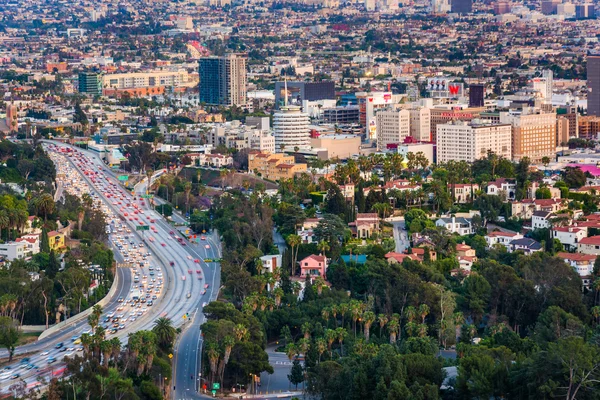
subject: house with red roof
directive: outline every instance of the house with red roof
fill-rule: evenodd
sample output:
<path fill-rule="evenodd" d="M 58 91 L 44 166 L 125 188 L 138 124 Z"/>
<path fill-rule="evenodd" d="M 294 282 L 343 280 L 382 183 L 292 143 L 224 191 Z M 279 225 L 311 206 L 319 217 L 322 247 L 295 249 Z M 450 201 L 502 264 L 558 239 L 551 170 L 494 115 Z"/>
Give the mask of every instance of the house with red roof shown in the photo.
<path fill-rule="evenodd" d="M 479 185 L 475 184 L 453 184 L 455 185 L 448 184 L 448 187 L 450 194 L 454 199 L 455 203 L 462 204 L 469 203 L 473 201 L 475 194 L 479 189 Z"/>
<path fill-rule="evenodd" d="M 486 190 L 487 195 L 496 195 L 501 197 L 505 200 L 511 201 L 515 199 L 516 189 L 516 180 L 514 179 L 501 178 L 494 181 L 488 183 Z"/>
<path fill-rule="evenodd" d="M 514 240 L 524 238 L 520 233 L 503 231 L 494 231 L 489 233 L 484 237 L 487 243 L 487 247 L 490 248 L 497 244 L 500 244 L 504 246 L 508 249 L 510 248 L 510 242 Z"/>
<path fill-rule="evenodd" d="M 562 227 L 559 226 L 552 228 L 552 238 L 560 241 L 566 251 L 573 251 L 577 250 L 578 244 L 581 240 L 587 237 L 587 233 L 588 231 L 586 227 L 572 226 L 568 226 Z"/>
<path fill-rule="evenodd" d="M 377 213 L 357 213 L 356 220 L 348 224 L 354 236 L 358 238 L 365 239 L 371 237 L 373 233 L 379 229 L 379 218 Z"/>
<path fill-rule="evenodd" d="M 559 252 L 555 256 L 561 258 L 568 264 L 579 274 L 583 282 L 583 287 L 589 287 L 592 282 L 592 278 L 593 270 L 596 259 L 596 255 L 576 253 Z"/>
<path fill-rule="evenodd" d="M 594 236 L 586 237 L 580 240 L 577 245 L 577 252 L 590 255 L 600 255 L 600 236 Z"/>

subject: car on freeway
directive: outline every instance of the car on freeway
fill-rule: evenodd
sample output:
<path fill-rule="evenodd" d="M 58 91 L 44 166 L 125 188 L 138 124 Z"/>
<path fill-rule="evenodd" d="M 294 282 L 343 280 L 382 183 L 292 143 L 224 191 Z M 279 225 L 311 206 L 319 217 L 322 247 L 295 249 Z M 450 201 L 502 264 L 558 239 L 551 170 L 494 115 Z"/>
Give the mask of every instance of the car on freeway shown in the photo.
<path fill-rule="evenodd" d="M 205 245 L 206 250 L 207 249 L 210 249 L 210 245 L 206 244 L 208 245 Z"/>
<path fill-rule="evenodd" d="M 206 240 L 206 237 L 205 236 L 201 236 L 201 240 Z"/>
<path fill-rule="evenodd" d="M 54 357 L 48 357 L 47 359 L 47 363 L 50 364 L 54 363 L 55 361 L 56 363 L 56 358 Z"/>
<path fill-rule="evenodd" d="M 188 269 L 188 273 L 191 274 L 192 274 L 192 270 L 190 269 Z"/>
<path fill-rule="evenodd" d="M 166 247 L 166 244 L 165 243 L 161 243 L 162 248 L 163 247 Z"/>
<path fill-rule="evenodd" d="M 184 275 L 182 275 L 181 278 L 184 282 L 186 280 L 186 276 Z"/>
<path fill-rule="evenodd" d="M 49 352 L 47 351 L 45 351 L 39 354 L 42 356 L 45 356 L 49 354 Z"/>
<path fill-rule="evenodd" d="M 197 274 L 201 274 L 203 272 L 199 269 L 197 270 L 196 271 Z"/>
<path fill-rule="evenodd" d="M 61 342 L 60 342 L 56 344 L 55 348 L 57 349 L 61 349 L 63 347 L 63 343 Z"/>
<path fill-rule="evenodd" d="M 209 284 L 205 284 L 204 287 L 206 289 L 210 288 L 209 287 Z"/>
<path fill-rule="evenodd" d="M 195 264 L 196 263 L 200 263 L 200 260 L 198 259 L 194 259 Z"/>

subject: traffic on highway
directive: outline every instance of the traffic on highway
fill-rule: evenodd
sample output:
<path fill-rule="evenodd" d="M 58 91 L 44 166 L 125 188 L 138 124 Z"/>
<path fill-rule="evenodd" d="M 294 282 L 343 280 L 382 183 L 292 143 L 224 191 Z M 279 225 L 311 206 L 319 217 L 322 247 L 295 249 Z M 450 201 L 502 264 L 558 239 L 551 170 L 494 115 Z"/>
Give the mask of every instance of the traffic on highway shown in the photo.
<path fill-rule="evenodd" d="M 141 197 L 145 194 L 145 187 L 133 194 L 122 187 L 117 179 L 98 157 L 93 154 L 66 145 L 45 143 L 46 148 L 57 169 L 57 177 L 64 191 L 79 197 L 84 201 L 92 201 L 94 206 L 102 210 L 105 216 L 108 240 L 114 252 L 117 263 L 115 283 L 103 305 L 104 312 L 100 319 L 100 325 L 104 327 L 109 337 L 118 337 L 124 345 L 130 332 L 152 328 L 157 317 L 170 317 L 175 327 L 185 324 L 201 310 L 203 303 L 210 301 L 215 283 L 218 285 L 219 274 L 215 265 L 211 266 L 204 260 L 219 259 L 217 242 L 212 237 L 202 236 L 201 245 L 192 245 L 181 232 L 165 221 L 152 207 L 149 199 Z M 15 354 L 24 358 L 15 361 L 0 371 L 0 394 L 8 394 L 20 387 L 33 388 L 41 386 L 52 378 L 62 376 L 65 372 L 64 358 L 71 356 L 83 350 L 80 338 L 83 333 L 92 333 L 86 315 L 71 317 L 61 328 L 33 343 L 18 348 Z M 0 357 L 7 357 L 7 352 L 0 352 Z"/>

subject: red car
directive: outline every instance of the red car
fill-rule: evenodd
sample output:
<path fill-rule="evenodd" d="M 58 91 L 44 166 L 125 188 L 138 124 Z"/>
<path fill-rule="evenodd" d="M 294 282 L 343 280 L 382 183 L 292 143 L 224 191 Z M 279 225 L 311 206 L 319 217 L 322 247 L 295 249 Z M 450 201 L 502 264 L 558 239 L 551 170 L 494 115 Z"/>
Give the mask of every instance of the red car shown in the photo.
<path fill-rule="evenodd" d="M 161 243 L 161 246 L 166 247 L 166 244 L 165 243 Z"/>
<path fill-rule="evenodd" d="M 170 231 L 169 233 L 170 235 L 174 235 L 174 231 Z"/>
<path fill-rule="evenodd" d="M 206 289 L 210 288 L 209 287 L 209 284 L 205 284 L 204 287 Z"/>
<path fill-rule="evenodd" d="M 174 266 L 174 262 L 172 261 L 168 264 L 170 264 L 170 266 Z"/>
<path fill-rule="evenodd" d="M 192 270 L 190 268 L 188 271 L 189 274 L 192 274 Z"/>
<path fill-rule="evenodd" d="M 196 270 L 197 275 L 198 274 L 201 274 L 201 270 Z"/>
<path fill-rule="evenodd" d="M 194 259 L 195 264 L 196 263 L 200 263 L 200 260 L 198 259 Z"/>

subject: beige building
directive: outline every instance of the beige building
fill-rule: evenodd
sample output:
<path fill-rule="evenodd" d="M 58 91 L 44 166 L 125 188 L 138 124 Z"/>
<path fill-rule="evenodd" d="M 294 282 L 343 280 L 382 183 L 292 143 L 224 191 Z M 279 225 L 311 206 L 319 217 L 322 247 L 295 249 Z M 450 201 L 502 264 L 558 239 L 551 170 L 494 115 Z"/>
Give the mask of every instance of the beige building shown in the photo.
<path fill-rule="evenodd" d="M 423 107 L 417 107 L 409 109 L 410 117 L 410 135 L 418 141 L 427 142 L 431 141 L 431 113 L 429 108 Z"/>
<path fill-rule="evenodd" d="M 581 116 L 578 120 L 578 129 L 579 137 L 586 139 L 597 139 L 600 132 L 600 117 L 594 116 Z"/>
<path fill-rule="evenodd" d="M 348 159 L 353 155 L 359 154 L 361 143 L 360 135 L 326 134 L 318 137 L 310 139 L 310 145 L 314 148 L 322 148 L 327 149 L 328 158 Z"/>
<path fill-rule="evenodd" d="M 164 87 L 180 87 L 184 86 L 189 87 L 195 86 L 198 82 L 185 70 L 177 71 L 162 71 L 140 72 L 125 73 L 102 75 L 102 87 L 105 89 L 126 89 L 141 88 Z"/>
<path fill-rule="evenodd" d="M 528 157 L 532 163 L 541 163 L 542 157 L 548 157 L 552 160 L 556 153 L 556 113 L 552 112 L 545 113 L 535 109 L 525 109 L 521 112 L 504 112 L 500 114 L 501 123 L 512 124 L 512 156 L 513 160 L 518 161 L 524 157 Z"/>
<path fill-rule="evenodd" d="M 403 142 L 405 138 L 411 134 L 410 127 L 410 112 L 407 110 L 379 110 L 376 115 L 377 147 L 379 150 L 386 149 L 387 144 L 398 144 Z"/>
<path fill-rule="evenodd" d="M 432 138 L 430 139 L 436 143 L 437 125 L 440 124 L 445 124 L 455 120 L 462 121 L 470 121 L 479 118 L 480 114 L 486 110 L 484 107 L 457 109 L 449 108 L 430 108 L 430 127 Z"/>
<path fill-rule="evenodd" d="M 556 120 L 556 141 L 557 145 L 565 144 L 569 141 L 570 137 L 570 123 L 569 119 L 563 116 L 558 116 Z"/>
<path fill-rule="evenodd" d="M 444 163 L 451 160 L 472 162 L 476 160 L 487 156 L 488 151 L 492 151 L 499 156 L 510 159 L 511 157 L 511 125 L 507 124 L 482 124 L 478 122 L 455 121 L 451 123 L 437 125 L 437 163 Z"/>
<path fill-rule="evenodd" d="M 251 152 L 248 156 L 248 160 L 249 164 L 248 168 L 250 173 L 260 174 L 264 178 L 274 181 L 278 181 L 282 179 L 292 179 L 297 173 L 306 172 L 307 170 L 307 164 L 301 163 L 296 163 L 294 157 L 279 153 L 274 154 Z"/>

